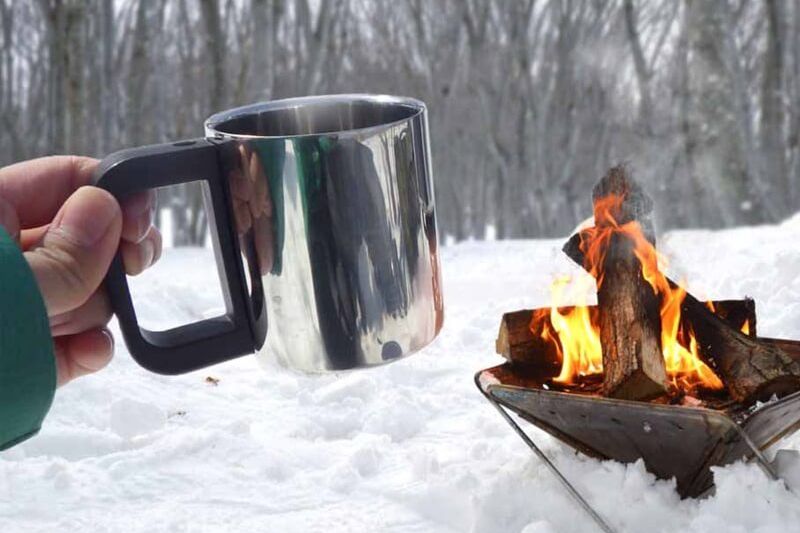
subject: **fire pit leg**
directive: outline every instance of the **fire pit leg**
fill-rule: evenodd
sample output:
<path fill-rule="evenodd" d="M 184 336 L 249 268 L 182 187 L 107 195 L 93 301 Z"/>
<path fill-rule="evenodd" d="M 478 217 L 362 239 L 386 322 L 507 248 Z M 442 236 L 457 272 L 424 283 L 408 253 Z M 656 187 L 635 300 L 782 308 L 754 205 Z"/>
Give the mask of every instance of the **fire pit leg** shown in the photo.
<path fill-rule="evenodd" d="M 497 401 L 488 394 L 484 394 L 487 399 L 498 411 L 501 415 L 527 445 L 559 480 L 572 496 L 593 519 L 601 530 L 605 533 L 616 533 L 616 531 L 604 520 L 578 491 L 575 487 L 561 472 L 556 466 L 530 438 L 502 407 Z"/>
<path fill-rule="evenodd" d="M 738 424 L 733 424 L 737 432 L 753 453 L 755 459 L 765 474 L 772 480 L 778 480 L 780 479 L 773 466 L 770 461 L 768 461 L 761 451 L 753 442 L 749 436 Z"/>

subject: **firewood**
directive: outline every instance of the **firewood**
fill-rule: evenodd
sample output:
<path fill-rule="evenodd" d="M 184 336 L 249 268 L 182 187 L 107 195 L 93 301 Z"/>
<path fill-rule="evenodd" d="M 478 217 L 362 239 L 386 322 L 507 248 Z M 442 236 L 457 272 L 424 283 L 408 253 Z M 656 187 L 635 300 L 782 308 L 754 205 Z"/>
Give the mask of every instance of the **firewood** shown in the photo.
<path fill-rule="evenodd" d="M 502 317 L 496 342 L 496 352 L 512 363 L 528 366 L 542 376 L 553 376 L 559 373 L 561 363 L 551 343 L 542 338 L 542 332 L 547 328 L 554 330 L 550 320 L 551 308 L 546 308 L 520 310 L 506 313 Z M 754 302 L 751 298 L 740 300 L 725 300 L 702 303 L 707 307 L 712 306 L 716 315 L 727 322 L 735 329 L 740 330 L 746 322 L 749 326 L 749 335 L 754 336 L 756 319 Z M 597 306 L 589 306 L 589 313 L 595 323 L 597 315 Z M 566 306 L 559 309 L 564 316 L 570 314 L 575 307 Z M 796 351 L 800 359 L 800 343 L 797 343 Z"/>
<path fill-rule="evenodd" d="M 620 226 L 634 220 L 652 228 L 649 218 L 652 202 L 629 176 L 624 166 L 613 167 L 598 183 L 593 191 L 595 226 L 599 232 L 606 232 L 607 236 L 604 255 L 594 267 L 599 279 L 598 290 L 599 331 L 603 358 L 603 388 L 605 396 L 633 400 L 646 400 L 663 395 L 667 389 L 666 369 L 661 347 L 661 324 L 658 299 L 654 289 L 643 277 L 641 263 L 634 252 L 634 242 L 620 231 Z"/>
<path fill-rule="evenodd" d="M 561 364 L 558 354 L 550 342 L 546 341 L 542 336 L 543 329 L 548 326 L 553 329 L 549 319 L 550 309 L 538 309 L 536 310 L 523 310 L 505 313 L 502 318 L 496 342 L 496 352 L 504 357 L 510 362 L 529 366 L 543 376 L 548 377 L 558 375 Z M 532 326 L 537 327 L 536 331 L 532 330 Z"/>
<path fill-rule="evenodd" d="M 619 165 L 610 169 L 606 175 L 594 186 L 592 194 L 595 225 L 599 227 L 610 223 L 609 216 L 613 218 L 613 222 L 620 226 L 636 220 L 647 238 L 654 240 L 654 235 L 652 219 L 653 202 L 636 181 L 630 178 L 628 170 L 625 165 Z M 603 210 L 604 201 L 613 196 L 619 198 L 621 202 L 613 204 L 609 210 L 606 204 Z"/>
<path fill-rule="evenodd" d="M 757 400 L 768 400 L 773 394 L 781 396 L 800 390 L 800 360 L 791 356 L 781 344 L 772 342 L 764 342 L 755 337 L 750 337 L 731 327 L 721 320 L 697 300 L 687 294 L 682 306 L 682 312 L 691 323 L 699 348 L 699 355 L 715 372 L 721 378 L 733 399 L 746 405 Z"/>
<path fill-rule="evenodd" d="M 769 338 L 761 337 L 760 341 L 776 346 L 782 350 L 793 359 L 800 361 L 800 341 L 783 339 Z"/>
<path fill-rule="evenodd" d="M 780 345 L 745 335 L 712 313 L 708 307 L 687 292 L 682 305 L 682 320 L 691 325 L 697 340 L 701 359 L 712 368 L 721 379 L 734 400 L 744 404 L 766 399 L 775 394 L 782 396 L 800 389 L 800 358 L 794 358 Z M 584 255 L 580 246 L 581 239 L 589 236 L 585 232 L 582 238 L 578 233 L 566 243 L 563 250 L 577 264 L 586 268 Z"/>
<path fill-rule="evenodd" d="M 562 251 L 566 256 L 579 266 L 588 271 L 589 266 L 585 264 L 585 257 L 583 249 L 585 247 L 584 242 L 588 242 L 591 238 L 591 233 L 585 229 L 570 236 L 563 246 Z"/>
<path fill-rule="evenodd" d="M 747 298 L 743 300 L 726 300 L 712 303 L 717 308 L 715 312 L 720 318 L 727 319 L 735 329 L 741 330 L 746 320 L 748 324 L 748 335 L 756 336 L 756 323 L 755 302 L 751 299 Z M 588 270 L 589 266 L 584 264 L 585 259 L 580 242 L 591 238 L 590 232 L 584 230 L 571 236 L 561 249 L 572 261 Z M 683 322 L 691 324 L 693 314 L 692 310 L 699 306 L 708 307 L 708 304 L 700 302 L 691 294 L 687 292 L 686 298 L 691 304 L 688 311 L 689 315 Z M 678 284 L 665 275 L 667 281 L 672 289 L 676 289 Z M 652 234 L 645 237 L 655 246 L 655 239 Z"/>
<path fill-rule="evenodd" d="M 732 327 L 754 338 L 757 333 L 756 329 L 757 325 L 755 302 L 751 297 L 738 300 L 725 300 L 706 302 L 702 302 L 702 305 L 710 309 L 720 318 L 726 322 Z M 681 321 L 682 325 L 688 327 L 690 323 L 683 316 Z"/>
<path fill-rule="evenodd" d="M 598 289 L 599 325 L 603 358 L 604 380 L 604 394 L 611 397 L 635 400 L 646 400 L 662 395 L 666 390 L 666 371 L 660 343 L 661 327 L 658 303 L 655 292 L 642 276 L 640 263 L 634 254 L 630 241 L 622 235 L 613 235 L 610 239 L 601 271 L 603 281 Z"/>

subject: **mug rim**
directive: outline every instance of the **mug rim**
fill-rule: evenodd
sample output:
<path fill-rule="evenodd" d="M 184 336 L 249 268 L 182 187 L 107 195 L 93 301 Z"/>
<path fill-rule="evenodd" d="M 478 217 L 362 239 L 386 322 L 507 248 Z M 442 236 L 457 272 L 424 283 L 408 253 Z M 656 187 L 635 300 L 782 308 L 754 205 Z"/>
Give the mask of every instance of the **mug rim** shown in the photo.
<path fill-rule="evenodd" d="M 362 134 L 366 135 L 404 123 L 417 117 L 428 109 L 424 102 L 416 98 L 383 94 L 357 93 L 337 94 L 304 96 L 287 98 L 265 101 L 229 109 L 211 115 L 204 122 L 206 137 L 221 139 L 293 139 L 309 137 L 330 136 L 345 134 Z M 228 132 L 218 129 L 220 125 L 237 118 L 266 111 L 296 108 L 303 105 L 325 103 L 341 104 L 358 103 L 356 102 L 411 108 L 414 112 L 403 118 L 363 127 L 312 133 L 304 133 L 280 135 L 260 135 Z"/>

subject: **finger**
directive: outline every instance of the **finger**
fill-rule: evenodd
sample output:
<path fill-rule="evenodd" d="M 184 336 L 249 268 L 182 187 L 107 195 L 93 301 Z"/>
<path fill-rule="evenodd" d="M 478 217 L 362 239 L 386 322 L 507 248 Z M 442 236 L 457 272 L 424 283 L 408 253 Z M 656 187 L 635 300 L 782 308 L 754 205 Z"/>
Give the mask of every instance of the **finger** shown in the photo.
<path fill-rule="evenodd" d="M 83 187 L 77 191 L 65 202 L 40 242 L 24 253 L 39 286 L 50 317 L 70 311 L 85 303 L 97 289 L 104 277 L 117 248 L 121 232 L 122 218 L 119 206 L 114 198 L 106 191 L 93 187 Z"/>
<path fill-rule="evenodd" d="M 95 372 L 107 366 L 113 357 L 114 343 L 111 333 L 106 328 L 99 328 L 71 335 L 54 338 L 57 375 L 57 384 L 60 386 L 78 377 Z"/>
<path fill-rule="evenodd" d="M 229 181 L 233 198 L 242 201 L 248 201 L 253 195 L 253 185 L 251 181 L 245 177 L 239 169 L 234 169 L 229 174 Z"/>
<path fill-rule="evenodd" d="M 123 218 L 122 239 L 133 243 L 137 243 L 143 239 L 147 234 L 153 222 L 156 204 L 156 196 L 155 191 L 150 190 L 133 195 L 122 202 L 121 206 L 123 214 Z"/>
<path fill-rule="evenodd" d="M 155 245 L 155 255 L 150 265 L 151 266 L 159 261 L 162 254 L 163 248 L 163 242 L 162 235 L 159 229 L 153 227 L 151 231 L 153 232 L 153 238 Z"/>
<path fill-rule="evenodd" d="M 262 213 L 268 216 L 272 216 L 272 206 L 269 196 L 267 178 L 264 172 L 263 166 L 258 155 L 254 152 L 250 159 L 250 174 L 255 182 L 253 183 L 254 197 L 250 202 L 254 217 L 259 217 Z"/>
<path fill-rule="evenodd" d="M 103 327 L 110 321 L 112 314 L 111 306 L 106 291 L 101 287 L 82 305 L 75 309 L 50 318 L 51 333 L 54 337 L 74 334 L 89 330 Z"/>
<path fill-rule="evenodd" d="M 12 205 L 0 197 L 0 225 L 13 240 L 19 242 L 20 230 L 19 222 L 16 211 Z"/>
<path fill-rule="evenodd" d="M 23 251 L 27 250 L 41 242 L 49 227 L 49 223 L 48 225 L 27 229 L 21 230 L 20 235 L 20 246 Z"/>
<path fill-rule="evenodd" d="M 127 274 L 133 276 L 138 275 L 157 261 L 161 254 L 162 242 L 160 233 L 155 227 L 151 227 L 144 239 L 137 243 L 123 241 L 120 245 L 124 267 Z"/>
<path fill-rule="evenodd" d="M 250 152 L 245 144 L 240 144 L 238 148 L 240 163 L 240 167 L 244 173 L 244 177 L 250 180 L 252 179 L 249 174 L 249 170 Z"/>
<path fill-rule="evenodd" d="M 0 169 L 0 196 L 9 202 L 19 216 L 20 228 L 26 228 L 45 225 L 51 221 L 62 205 L 78 188 L 92 183 L 92 174 L 97 164 L 97 160 L 91 158 L 74 156 L 51 156 L 14 164 Z"/>
<path fill-rule="evenodd" d="M 274 240 L 272 223 L 272 219 L 266 216 L 262 216 L 254 221 L 253 225 L 254 229 L 253 236 L 259 267 L 260 275 L 266 275 L 272 270 L 274 262 Z"/>
<path fill-rule="evenodd" d="M 252 218 L 248 202 L 233 199 L 233 207 L 237 230 L 241 234 L 249 230 L 252 224 Z"/>

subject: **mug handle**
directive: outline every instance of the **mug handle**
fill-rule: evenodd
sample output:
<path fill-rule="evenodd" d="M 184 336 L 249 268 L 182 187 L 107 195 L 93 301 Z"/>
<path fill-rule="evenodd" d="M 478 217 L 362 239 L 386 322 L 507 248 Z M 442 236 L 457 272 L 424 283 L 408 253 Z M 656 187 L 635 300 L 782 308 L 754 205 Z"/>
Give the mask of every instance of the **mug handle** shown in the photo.
<path fill-rule="evenodd" d="M 235 231 L 230 219 L 230 206 L 220 158 L 221 143 L 202 138 L 191 140 L 122 150 L 103 159 L 95 172 L 94 185 L 108 191 L 120 201 L 134 193 L 159 187 L 201 180 L 205 186 L 206 204 L 212 207 L 207 214 L 226 308 L 224 315 L 161 331 L 152 331 L 139 327 L 120 253 L 116 254 L 105 280 L 112 307 L 118 319 L 125 342 L 131 355 L 143 367 L 159 374 L 180 374 L 255 352 L 254 339 L 247 303 L 246 284 Z"/>

